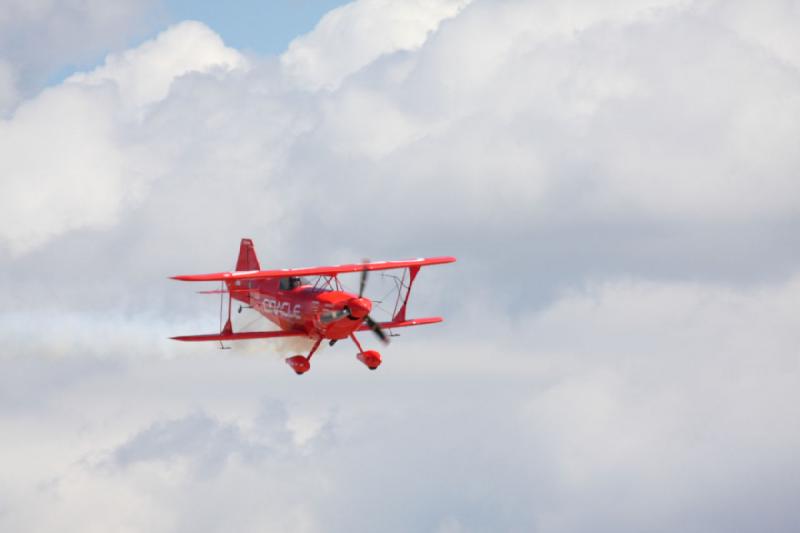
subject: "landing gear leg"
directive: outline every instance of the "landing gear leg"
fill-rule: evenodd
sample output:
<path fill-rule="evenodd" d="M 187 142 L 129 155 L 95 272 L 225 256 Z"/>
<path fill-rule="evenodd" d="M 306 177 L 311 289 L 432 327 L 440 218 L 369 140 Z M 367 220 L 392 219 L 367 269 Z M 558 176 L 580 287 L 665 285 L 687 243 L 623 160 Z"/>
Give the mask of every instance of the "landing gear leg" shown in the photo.
<path fill-rule="evenodd" d="M 320 338 L 315 342 L 306 358 L 309 362 L 312 356 L 321 344 L 322 338 Z"/>
<path fill-rule="evenodd" d="M 375 370 L 382 362 L 381 356 L 379 352 L 372 350 L 364 351 L 354 334 L 350 333 L 350 337 L 356 345 L 359 351 L 357 355 L 357 359 L 366 365 L 371 370 Z"/>
<path fill-rule="evenodd" d="M 359 352 L 363 352 L 363 349 L 359 342 L 353 333 L 352 334 L 351 332 L 350 337 L 358 348 Z"/>
<path fill-rule="evenodd" d="M 310 369 L 310 362 L 311 358 L 321 343 L 322 339 L 321 337 L 314 344 L 307 356 L 298 355 L 285 359 L 286 363 L 299 375 L 303 374 Z"/>

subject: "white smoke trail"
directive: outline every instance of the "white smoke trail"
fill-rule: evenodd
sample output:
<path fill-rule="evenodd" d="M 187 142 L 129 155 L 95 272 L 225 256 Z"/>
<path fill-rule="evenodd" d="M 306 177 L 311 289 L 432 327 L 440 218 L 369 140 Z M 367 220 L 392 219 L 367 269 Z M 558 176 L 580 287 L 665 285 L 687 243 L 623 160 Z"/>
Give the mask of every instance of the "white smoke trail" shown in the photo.
<path fill-rule="evenodd" d="M 268 354 L 281 359 L 299 354 L 306 355 L 312 348 L 314 340 L 303 337 L 289 337 L 272 339 L 245 341 L 238 341 L 229 344 L 235 353 L 245 355 L 261 355 Z M 234 324 L 234 331 L 238 332 L 257 331 L 266 331 L 279 330 L 276 326 L 259 314 L 258 316 L 251 315 L 241 319 L 242 325 Z M 325 343 L 322 343 L 319 348 L 320 351 Z"/>

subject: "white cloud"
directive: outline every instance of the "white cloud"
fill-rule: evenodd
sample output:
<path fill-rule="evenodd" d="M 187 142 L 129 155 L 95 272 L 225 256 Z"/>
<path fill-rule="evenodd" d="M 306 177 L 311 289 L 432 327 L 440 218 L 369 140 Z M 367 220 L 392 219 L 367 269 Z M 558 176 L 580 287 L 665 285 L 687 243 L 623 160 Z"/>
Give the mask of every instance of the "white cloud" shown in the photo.
<path fill-rule="evenodd" d="M 710 16 L 717 17 L 734 30 L 743 40 L 757 44 L 780 60 L 785 62 L 796 68 L 800 68 L 800 37 L 794 29 L 793 21 L 798 15 L 798 5 L 791 0 L 783 0 L 764 3 L 757 5 L 747 2 L 711 2 L 703 6 Z"/>
<path fill-rule="evenodd" d="M 174 79 L 186 74 L 244 67 L 245 62 L 241 55 L 225 46 L 217 35 L 198 22 L 186 22 L 168 29 L 155 39 L 123 54 L 109 56 L 106 64 L 89 73 L 74 75 L 61 85 L 47 90 L 21 105 L 7 121 L 0 121 L 0 143 L 6 155 L 0 162 L 4 193 L 0 203 L 0 236 L 14 255 L 27 252 L 64 233 L 83 228 L 106 229 L 112 226 L 126 207 L 134 205 L 148 182 L 152 180 L 152 164 L 140 159 L 136 141 L 129 138 L 146 106 L 165 98 Z"/>
<path fill-rule="evenodd" d="M 109 228 L 116 220 L 127 189 L 123 175 L 127 158 L 117 144 L 113 110 L 116 96 L 113 92 L 102 88 L 91 90 L 64 87 L 43 92 L 36 100 L 22 106 L 11 121 L 0 123 L 0 143 L 8 155 L 0 161 L 4 193 L 0 203 L 0 232 L 7 246 L 16 253 L 30 250 L 65 232 L 84 227 Z"/>
<path fill-rule="evenodd" d="M 399 51 L 418 49 L 443 20 L 453 17 L 468 4 L 470 0 L 415 0 L 403 2 L 393 2 L 389 0 L 360 0 L 332 10 L 323 17 L 313 31 L 294 40 L 281 58 L 282 64 L 291 78 L 300 85 L 314 89 L 323 88 L 332 89 L 337 87 L 343 79 L 384 55 Z"/>
<path fill-rule="evenodd" d="M 286 84 L 285 71 L 267 63 L 245 75 L 239 67 L 248 63 L 206 28 L 193 22 L 178 26 L 134 50 L 112 56 L 94 72 L 74 75 L 63 87 L 116 86 L 120 100 L 105 111 L 112 123 L 134 111 L 141 120 L 115 129 L 117 148 L 144 167 L 135 170 L 179 191 L 178 181 L 195 188 L 184 167 L 228 180 L 228 186 L 267 187 L 283 198 L 269 209 L 303 219 L 285 200 L 301 188 L 306 195 L 334 198 L 341 194 L 364 203 L 377 196 L 393 207 L 374 214 L 381 225 L 392 223 L 389 214 L 415 202 L 425 221 L 444 202 L 458 206 L 465 218 L 496 230 L 512 219 L 517 228 L 535 228 L 559 219 L 585 223 L 621 216 L 658 220 L 667 225 L 690 219 L 707 223 L 747 221 L 756 216 L 768 220 L 797 216 L 794 144 L 800 110 L 796 76 L 780 62 L 764 61 L 763 50 L 710 22 L 709 13 L 684 2 L 584 7 L 579 4 L 477 3 L 458 11 L 455 4 L 427 4 L 408 17 L 369 18 L 373 4 L 361 1 L 332 12 L 366 54 L 358 63 L 359 76 L 347 78 L 339 90 L 310 94 Z M 404 54 L 386 57 L 385 45 L 369 36 L 403 33 L 409 23 L 422 38 Z M 57 228 L 37 233 L 56 236 L 73 227 L 106 227 L 114 217 L 105 214 L 74 224 L 53 219 Z M 335 57 L 349 57 L 316 30 L 307 36 Z M 336 202 L 318 202 L 319 216 L 337 225 Z M 214 76 L 188 80 L 186 71 L 212 72 Z M 32 250 L 16 241 L 15 251 Z M 324 177 L 332 172 L 340 177 L 335 182 Z M 142 183 L 125 175 L 123 183 Z M 449 217 L 463 228 L 462 217 Z M 180 91 L 169 99 L 170 86 Z M 113 184 L 119 173 L 109 172 Z M 358 20 L 372 20 L 367 28 Z"/>
<path fill-rule="evenodd" d="M 571 351 L 577 350 L 584 355 L 605 353 L 612 357 L 628 356 L 635 359 L 642 355 L 641 363 L 648 363 L 677 354 L 699 365 L 724 366 L 731 367 L 725 360 L 749 361 L 756 368 L 765 364 L 793 365 L 792 347 L 800 338 L 798 319 L 793 312 L 800 290 L 800 277 L 785 284 L 738 290 L 695 283 L 615 282 L 568 294 L 543 312 L 527 316 L 533 322 L 526 327 L 526 335 L 550 349 L 558 350 L 561 343 Z M 580 323 L 580 338 L 567 333 Z M 647 356 L 656 353 L 659 357 Z"/>
<path fill-rule="evenodd" d="M 110 82 L 115 84 L 125 105 L 139 108 L 164 99 L 167 95 L 172 82 L 178 77 L 191 72 L 210 73 L 217 71 L 223 74 L 230 70 L 245 68 L 247 63 L 243 56 L 233 49 L 225 47 L 222 38 L 200 22 L 188 21 L 176 25 L 166 30 L 153 39 L 123 53 L 109 55 L 103 65 L 88 73 L 77 73 L 66 79 L 66 84 L 76 84 L 86 86 L 95 86 Z"/>
<path fill-rule="evenodd" d="M 428 531 L 577 531 L 792 530 L 798 474 L 798 253 L 798 80 L 786 2 L 773 2 L 756 14 L 740 2 L 476 2 L 398 3 L 356 2 L 334 12 L 279 59 L 245 60 L 206 28 L 189 22 L 23 103 L 0 126 L 0 234 L 4 267 L 0 370 L 0 420 L 4 429 L 0 467 L 0 528 L 12 530 L 181 530 L 373 531 Z M 420 274 L 410 313 L 445 315 L 445 324 L 403 332 L 384 352 L 384 367 L 370 374 L 354 358 L 355 349 L 343 342 L 315 356 L 314 371 L 298 380 L 279 358 L 299 347 L 259 342 L 228 351 L 169 342 L 167 336 L 217 328 L 217 302 L 164 278 L 172 273 L 229 269 L 244 235 L 254 238 L 262 265 L 276 266 L 453 253 L 460 262 Z M 244 311 L 235 324 L 255 328 Z"/>

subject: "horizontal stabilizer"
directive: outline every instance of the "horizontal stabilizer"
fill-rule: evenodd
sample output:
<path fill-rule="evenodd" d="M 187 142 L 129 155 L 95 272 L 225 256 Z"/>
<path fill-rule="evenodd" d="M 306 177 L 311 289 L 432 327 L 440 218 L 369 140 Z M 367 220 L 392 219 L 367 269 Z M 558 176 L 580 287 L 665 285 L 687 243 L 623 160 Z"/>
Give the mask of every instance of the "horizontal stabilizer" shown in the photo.
<path fill-rule="evenodd" d="M 423 318 L 409 319 L 401 321 L 397 321 L 383 322 L 379 323 L 379 327 L 386 329 L 424 325 L 442 322 L 444 318 L 438 317 L 427 317 Z M 372 329 L 366 324 L 358 328 L 358 331 L 364 331 Z"/>
<path fill-rule="evenodd" d="M 197 291 L 197 294 L 227 294 L 248 293 L 252 290 L 248 288 L 243 288 L 241 289 L 221 290 L 217 290 Z"/>
<path fill-rule="evenodd" d="M 213 273 L 209 274 L 183 275 L 172 276 L 172 279 L 184 281 L 227 281 L 247 279 L 270 279 L 294 276 L 331 276 L 344 273 L 352 273 L 365 271 L 384 270 L 427 266 L 455 262 L 455 257 L 434 257 L 395 261 L 381 261 L 316 267 L 270 270 L 259 270 Z"/>
<path fill-rule="evenodd" d="M 225 341 L 242 340 L 266 338 L 291 337 L 303 337 L 307 336 L 305 332 L 287 331 L 257 331 L 253 332 L 221 333 L 181 336 L 171 337 L 173 340 L 193 342 L 204 341 Z"/>

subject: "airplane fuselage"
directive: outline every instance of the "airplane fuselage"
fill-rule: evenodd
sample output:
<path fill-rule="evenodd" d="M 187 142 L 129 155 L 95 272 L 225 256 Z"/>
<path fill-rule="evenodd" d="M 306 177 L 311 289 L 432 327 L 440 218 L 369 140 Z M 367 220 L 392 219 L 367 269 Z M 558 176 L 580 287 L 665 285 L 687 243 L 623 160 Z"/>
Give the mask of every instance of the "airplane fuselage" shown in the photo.
<path fill-rule="evenodd" d="M 233 292 L 233 297 L 254 309 L 283 330 L 304 332 L 308 337 L 336 340 L 347 338 L 362 325 L 371 308 L 371 300 L 346 292 L 319 288 L 308 285 L 302 285 L 289 289 L 281 289 L 279 279 L 267 280 L 236 281 L 230 284 L 231 289 L 250 289 L 246 292 Z"/>

